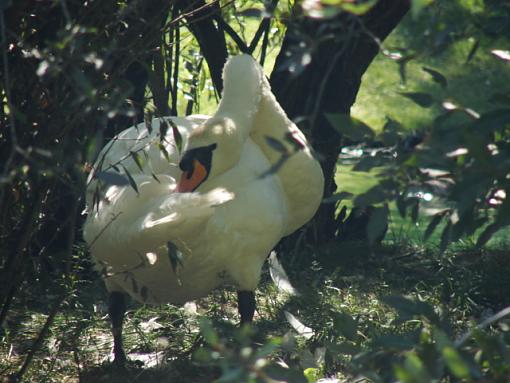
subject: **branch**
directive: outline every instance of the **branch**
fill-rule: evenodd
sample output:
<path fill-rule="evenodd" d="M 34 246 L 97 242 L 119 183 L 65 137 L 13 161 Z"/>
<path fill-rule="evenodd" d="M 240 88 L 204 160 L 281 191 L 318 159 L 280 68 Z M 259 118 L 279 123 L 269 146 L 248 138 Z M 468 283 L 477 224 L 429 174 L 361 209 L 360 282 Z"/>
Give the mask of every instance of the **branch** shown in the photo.
<path fill-rule="evenodd" d="M 229 35 L 234 41 L 237 45 L 241 52 L 246 53 L 250 53 L 250 55 L 253 51 L 254 50 L 250 50 L 246 44 L 242 39 L 232 28 L 221 16 L 217 15 L 215 15 L 215 19 L 218 23 L 218 27 Z"/>

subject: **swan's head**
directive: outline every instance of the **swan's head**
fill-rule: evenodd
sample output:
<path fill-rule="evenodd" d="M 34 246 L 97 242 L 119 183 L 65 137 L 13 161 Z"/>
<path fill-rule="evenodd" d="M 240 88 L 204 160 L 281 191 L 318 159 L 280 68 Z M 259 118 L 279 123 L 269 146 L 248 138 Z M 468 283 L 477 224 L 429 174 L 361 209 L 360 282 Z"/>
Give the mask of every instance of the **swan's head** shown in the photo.
<path fill-rule="evenodd" d="M 212 117 L 203 124 L 194 130 L 190 135 L 186 146 L 180 161 L 179 166 L 182 171 L 181 177 L 176 189 L 177 192 L 191 192 L 195 190 L 208 179 L 211 179 L 223 173 L 233 167 L 239 160 L 242 148 L 245 138 L 236 127 L 234 121 L 229 118 L 223 117 Z"/>

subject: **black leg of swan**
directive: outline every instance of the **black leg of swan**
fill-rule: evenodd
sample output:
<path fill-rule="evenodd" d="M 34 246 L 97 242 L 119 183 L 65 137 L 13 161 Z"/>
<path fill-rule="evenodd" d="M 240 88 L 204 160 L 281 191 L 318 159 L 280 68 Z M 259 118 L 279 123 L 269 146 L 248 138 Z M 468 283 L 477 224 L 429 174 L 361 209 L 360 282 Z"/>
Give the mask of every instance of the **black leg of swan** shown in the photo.
<path fill-rule="evenodd" d="M 238 299 L 238 309 L 241 319 L 241 325 L 252 322 L 256 306 L 255 295 L 253 291 L 237 291 Z"/>
<path fill-rule="evenodd" d="M 112 325 L 112 330 L 114 342 L 114 363 L 119 365 L 123 365 L 126 360 L 126 357 L 123 346 L 122 335 L 123 321 L 126 310 L 126 297 L 124 293 L 118 292 L 111 292 L 109 296 L 109 314 Z"/>

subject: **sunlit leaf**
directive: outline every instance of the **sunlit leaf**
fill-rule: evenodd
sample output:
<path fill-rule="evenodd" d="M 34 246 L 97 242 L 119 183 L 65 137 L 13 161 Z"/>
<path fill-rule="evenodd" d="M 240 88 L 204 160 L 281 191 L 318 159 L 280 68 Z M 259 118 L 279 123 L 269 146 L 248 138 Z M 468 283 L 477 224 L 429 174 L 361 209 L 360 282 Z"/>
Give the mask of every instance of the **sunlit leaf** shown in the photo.
<path fill-rule="evenodd" d="M 129 153 L 131 157 L 134 161 L 139 169 L 143 172 L 142 158 L 138 152 L 130 151 Z"/>

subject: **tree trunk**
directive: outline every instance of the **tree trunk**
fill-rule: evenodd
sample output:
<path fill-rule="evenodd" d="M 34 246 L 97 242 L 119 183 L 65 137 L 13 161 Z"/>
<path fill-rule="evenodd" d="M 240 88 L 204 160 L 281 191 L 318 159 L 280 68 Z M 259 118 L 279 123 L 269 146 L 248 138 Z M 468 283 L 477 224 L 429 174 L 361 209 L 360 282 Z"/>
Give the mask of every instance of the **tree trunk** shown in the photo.
<path fill-rule="evenodd" d="M 409 0 L 381 0 L 367 13 L 360 17 L 348 14 L 342 14 L 330 20 L 321 20 L 306 18 L 299 18 L 289 25 L 283 44 L 270 79 L 273 91 L 290 118 L 297 122 L 310 139 L 313 146 L 320 157 L 326 181 L 324 197 L 332 195 L 337 188 L 334 180 L 337 158 L 341 149 L 342 137 L 327 121 L 326 114 L 331 113 L 349 114 L 359 89 L 362 76 L 379 51 L 379 46 L 376 40 L 383 41 L 402 19 L 408 11 L 410 4 Z M 334 236 L 335 204 L 322 204 L 316 216 L 316 230 L 322 240 L 331 240 Z M 305 60 L 308 54 L 311 59 L 310 64 L 300 68 L 298 64 L 293 74 L 288 69 L 291 60 Z M 310 41 L 303 49 L 302 42 Z"/>

